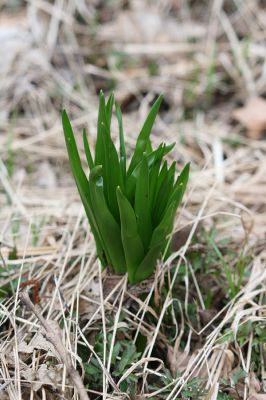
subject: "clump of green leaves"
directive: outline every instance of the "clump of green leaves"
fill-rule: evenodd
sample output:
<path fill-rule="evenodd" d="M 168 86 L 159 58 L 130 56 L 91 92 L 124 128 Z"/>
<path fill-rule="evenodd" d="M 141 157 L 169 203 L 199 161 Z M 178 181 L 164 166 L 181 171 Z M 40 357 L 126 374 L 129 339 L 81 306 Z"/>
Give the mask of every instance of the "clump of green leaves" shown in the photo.
<path fill-rule="evenodd" d="M 168 398 L 173 389 L 173 384 L 174 380 L 169 370 L 165 368 L 161 368 L 160 372 L 156 377 L 156 381 L 148 385 L 149 389 L 154 392 L 160 389 L 160 396 L 159 398 L 163 400 Z M 178 396 L 178 399 L 191 400 L 198 400 L 202 399 L 207 396 L 207 391 L 202 387 L 203 381 L 199 377 L 194 377 L 186 382 L 181 392 Z M 180 374 L 177 370 L 175 380 L 180 378 Z M 151 397 L 150 400 L 155 400 L 159 397 Z"/>
<path fill-rule="evenodd" d="M 144 280 L 152 274 L 157 261 L 164 252 L 169 244 L 168 237 L 172 230 L 176 211 L 181 201 L 186 188 L 189 174 L 189 163 L 185 166 L 179 176 L 175 178 L 176 169 L 175 162 L 168 166 L 167 161 L 163 161 L 164 156 L 171 151 L 174 145 L 160 144 L 158 148 L 154 150 L 151 145 L 150 136 L 152 128 L 162 100 L 161 96 L 155 101 L 149 113 L 139 134 L 133 154 L 129 163 L 126 153 L 121 111 L 112 94 L 106 103 L 102 91 L 99 97 L 99 107 L 95 153 L 93 158 L 88 141 L 86 131 L 82 131 L 85 152 L 90 172 L 88 178 L 83 169 L 72 128 L 67 113 L 63 110 L 62 119 L 65 137 L 71 168 L 96 242 L 97 252 L 103 266 L 109 266 L 117 273 L 128 273 L 129 281 L 135 283 Z M 114 105 L 119 128 L 120 146 L 118 153 L 111 137 L 111 121 Z"/>
<path fill-rule="evenodd" d="M 131 339 L 122 338 L 117 340 L 112 350 L 110 369 L 111 374 L 115 381 L 118 381 L 121 377 L 130 367 L 134 363 L 138 361 L 140 357 L 140 353 L 138 353 L 135 345 Z M 103 335 L 101 331 L 96 337 L 95 342 L 94 349 L 97 354 L 98 358 L 92 355 L 89 361 L 84 363 L 85 375 L 85 380 L 87 383 L 88 388 L 101 391 L 102 390 L 103 374 L 102 366 L 99 364 L 99 359 L 103 361 L 104 355 Z M 128 375 L 126 379 L 121 382 L 120 387 L 122 391 L 134 396 L 137 390 L 138 377 L 133 373 Z M 106 352 L 106 356 L 109 357 L 111 348 L 112 334 L 107 334 Z M 120 332 L 123 338 L 123 332 L 121 329 Z"/>

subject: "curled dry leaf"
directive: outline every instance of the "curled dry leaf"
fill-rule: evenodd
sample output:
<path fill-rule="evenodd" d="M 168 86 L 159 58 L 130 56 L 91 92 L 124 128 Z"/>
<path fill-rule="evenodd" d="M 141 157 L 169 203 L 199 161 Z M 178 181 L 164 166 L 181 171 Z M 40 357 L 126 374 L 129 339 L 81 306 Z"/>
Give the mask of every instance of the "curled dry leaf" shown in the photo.
<path fill-rule="evenodd" d="M 168 346 L 167 357 L 170 367 L 171 372 L 173 376 L 176 376 L 177 371 L 178 371 L 182 374 L 184 372 L 185 372 L 189 365 L 194 359 L 196 355 L 194 354 L 189 354 L 188 352 L 174 351 L 174 349 L 172 346 Z"/>
<path fill-rule="evenodd" d="M 260 382 L 253 371 L 249 375 L 249 396 L 256 395 L 261 391 L 261 387 Z"/>
<path fill-rule="evenodd" d="M 185 245 L 188 238 L 191 230 L 191 226 L 185 226 L 177 232 L 176 231 L 173 235 L 172 246 L 172 251 L 174 252 L 180 250 L 180 248 L 184 246 Z"/>
<path fill-rule="evenodd" d="M 249 396 L 248 400 L 266 400 L 266 394 L 258 394 L 260 393 L 257 393 L 261 391 L 261 386 L 260 382 L 253 371 L 249 375 Z"/>
<path fill-rule="evenodd" d="M 0 393 L 0 400 L 9 400 L 10 398 L 7 392 L 2 390 Z"/>
<path fill-rule="evenodd" d="M 210 322 L 215 318 L 217 314 L 217 310 L 215 309 L 206 309 L 204 310 L 199 310 L 198 312 L 200 319 L 200 321 L 203 325 L 204 326 L 208 324 Z"/>
<path fill-rule="evenodd" d="M 232 372 L 235 359 L 234 353 L 229 349 L 227 349 L 225 350 L 224 351 L 223 365 L 222 367 L 221 374 L 224 378 L 228 378 Z"/>
<path fill-rule="evenodd" d="M 247 135 L 252 139 L 258 139 L 262 138 L 265 132 L 266 128 L 266 100 L 262 98 L 258 97 L 253 97 L 248 99 L 244 107 L 236 109 L 233 113 L 233 117 L 243 125 L 247 130 Z"/>
<path fill-rule="evenodd" d="M 32 388 L 34 391 L 38 391 L 43 385 L 51 385 L 54 387 L 58 386 L 57 385 L 62 383 L 63 364 L 59 364 L 52 366 L 47 366 L 47 364 L 42 364 L 38 370 L 36 371 L 32 370 L 31 368 L 25 369 L 21 371 L 21 375 L 27 380 L 32 383 Z"/>
<path fill-rule="evenodd" d="M 54 357 L 60 360 L 60 357 L 57 352 L 53 345 L 45 338 L 44 331 L 42 328 L 30 341 L 28 344 L 24 341 L 20 342 L 19 346 L 18 347 L 18 351 L 21 353 L 31 354 L 35 348 L 40 350 L 47 351 L 47 355 Z M 48 322 L 52 325 L 56 325 L 56 321 L 50 321 Z"/>
<path fill-rule="evenodd" d="M 254 216 L 250 213 L 243 210 L 241 210 L 241 222 L 246 234 L 247 235 L 248 235 L 252 232 L 254 225 Z"/>

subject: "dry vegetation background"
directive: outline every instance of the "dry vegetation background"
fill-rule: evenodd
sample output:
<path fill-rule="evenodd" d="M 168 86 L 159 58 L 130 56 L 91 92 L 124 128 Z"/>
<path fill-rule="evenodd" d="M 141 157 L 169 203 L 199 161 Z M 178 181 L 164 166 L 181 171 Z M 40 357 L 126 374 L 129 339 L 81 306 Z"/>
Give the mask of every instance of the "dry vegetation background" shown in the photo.
<path fill-rule="evenodd" d="M 192 399 L 221 400 L 238 399 L 266 400 L 265 348 L 266 284 L 265 254 L 266 194 L 266 100 L 266 4 L 264 0 L 207 0 L 203 1 L 169 0 L 144 1 L 138 0 L 27 0 L 0 0 L 0 250 L 0 315 L 1 319 L 0 399 L 79 399 L 77 383 L 69 371 L 69 366 L 47 339 L 33 311 L 22 306 L 19 296 L 21 290 L 28 291 L 33 302 L 52 328 L 56 321 L 60 323 L 62 342 L 88 389 L 91 399 Z M 126 288 L 125 279 L 107 279 L 95 260 L 95 248 L 69 168 L 59 113 L 64 107 L 69 111 L 79 141 L 82 128 L 87 126 L 91 145 L 95 139 L 99 89 L 108 93 L 113 89 L 123 111 L 127 145 L 131 147 L 152 101 L 159 93 L 164 93 L 164 102 L 152 136 L 155 144 L 165 141 L 177 143 L 172 155 L 180 167 L 191 161 L 191 177 L 183 208 L 177 220 L 177 237 L 172 262 L 159 265 L 155 278 L 140 288 Z M 116 376 L 110 357 L 116 341 L 137 343 L 137 332 L 147 339 L 143 353 Z M 86 366 L 93 355 L 96 334 L 100 335 L 104 349 L 101 367 L 104 372 L 101 385 L 91 382 Z M 156 385 L 165 375 L 165 367 L 172 373 L 166 384 Z M 128 375 L 136 377 L 137 383 L 128 384 Z M 113 342 L 108 352 L 105 340 L 111 337 Z M 168 295 L 164 288 L 164 278 L 170 288 Z M 80 348 L 89 351 L 85 357 Z"/>

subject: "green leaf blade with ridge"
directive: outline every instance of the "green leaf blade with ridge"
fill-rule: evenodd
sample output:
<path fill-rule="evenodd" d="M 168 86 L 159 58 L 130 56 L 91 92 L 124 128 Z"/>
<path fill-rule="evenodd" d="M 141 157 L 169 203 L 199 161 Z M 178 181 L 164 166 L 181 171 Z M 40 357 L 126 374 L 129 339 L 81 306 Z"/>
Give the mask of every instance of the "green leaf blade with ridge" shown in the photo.
<path fill-rule="evenodd" d="M 139 176 L 139 174 L 141 163 L 142 157 L 139 162 L 136 166 L 132 172 L 130 176 L 127 176 L 126 187 L 126 192 L 127 196 L 131 203 L 133 203 L 135 189 L 136 187 L 136 183 Z M 148 161 L 149 170 L 151 170 L 155 164 L 161 160 L 174 146 L 174 142 L 172 145 L 166 146 L 162 144 L 155 150 L 151 153 L 147 155 L 147 163 Z"/>
<path fill-rule="evenodd" d="M 175 182 L 172 194 L 169 199 L 169 205 L 173 200 L 175 203 L 175 208 L 177 209 L 181 202 L 186 189 L 189 177 L 190 166 L 189 162 L 183 169 Z"/>
<path fill-rule="evenodd" d="M 125 260 L 123 247 L 121 239 L 120 228 L 118 224 L 108 208 L 105 200 L 103 188 L 103 179 L 101 175 L 101 167 L 99 166 L 93 169 L 90 174 L 89 183 L 90 194 L 93 205 L 97 223 L 98 227 L 101 232 L 104 243 L 104 247 L 108 261 L 117 273 L 126 273 L 126 264 Z"/>
<path fill-rule="evenodd" d="M 119 149 L 120 155 L 120 163 L 122 171 L 122 173 L 124 181 L 125 183 L 126 173 L 126 152 L 124 138 L 124 131 L 123 126 L 122 115 L 120 107 L 118 103 L 116 101 L 115 103 L 115 107 L 116 115 L 118 123 L 119 131 L 119 137 L 120 145 Z"/>
<path fill-rule="evenodd" d="M 161 104 L 162 100 L 162 96 L 159 96 L 154 103 L 147 117 L 141 130 L 136 143 L 136 147 L 128 170 L 128 175 L 130 175 L 136 166 L 140 161 L 142 157 L 143 151 L 144 153 L 148 145 L 149 148 L 149 138 L 150 134 Z"/>
<path fill-rule="evenodd" d="M 173 187 L 175 170 L 175 162 L 173 162 L 163 180 L 157 196 L 154 208 L 154 226 L 158 225 L 162 217 L 164 211 L 167 207 L 168 202 L 171 195 L 173 191 Z"/>
<path fill-rule="evenodd" d="M 80 196 L 88 219 L 91 227 L 92 232 L 96 242 L 97 250 L 98 255 L 103 263 L 103 264 L 107 264 L 104 261 L 104 253 L 103 255 L 104 244 L 100 233 L 97 226 L 94 214 L 93 209 L 89 188 L 89 183 L 85 174 L 83 170 L 77 147 L 71 124 L 67 115 L 66 111 L 62 111 L 62 121 L 66 145 L 69 157 L 70 167 L 72 171 Z"/>
<path fill-rule="evenodd" d="M 150 277 L 150 276 L 154 270 L 155 267 L 158 259 L 159 259 L 161 252 L 161 245 L 157 245 L 159 246 L 155 246 L 148 250 L 144 258 L 138 266 L 134 273 L 133 277 L 132 278 L 132 283 L 136 284 Z"/>
<path fill-rule="evenodd" d="M 104 95 L 102 91 L 101 91 L 99 95 L 99 107 L 98 111 L 97 132 L 97 136 L 95 150 L 95 165 L 102 165 L 104 162 L 104 154 L 105 156 L 104 149 L 104 142 L 102 125 L 103 123 L 106 127 L 108 124 L 107 125 L 106 109 Z"/>
<path fill-rule="evenodd" d="M 135 199 L 135 207 L 134 207 L 136 215 L 138 230 L 140 236 L 145 249 L 147 249 L 151 238 L 152 229 L 151 216 L 149 206 L 149 171 L 147 159 L 146 154 L 143 158 L 141 163 L 139 177 L 136 184 Z"/>
<path fill-rule="evenodd" d="M 84 128 L 83 133 L 83 143 L 86 157 L 88 165 L 90 170 L 93 168 L 94 168 L 94 164 L 90 149 L 89 143 L 88 142 L 86 130 Z"/>
<path fill-rule="evenodd" d="M 114 101 L 114 95 L 112 92 L 106 104 L 106 118 L 107 126 L 110 133 L 111 122 L 113 109 Z"/>
<path fill-rule="evenodd" d="M 127 268 L 130 282 L 135 270 L 140 262 L 144 256 L 144 250 L 142 242 L 140 237 L 138 233 L 138 230 L 135 213 L 131 205 L 127 199 L 123 194 L 120 188 L 118 186 L 117 191 L 117 196 L 120 214 L 121 228 L 121 236 L 123 244 L 124 249 Z"/>
<path fill-rule="evenodd" d="M 112 214 L 113 214 L 117 221 L 119 221 L 119 210 L 117 201 L 116 190 L 117 186 L 124 187 L 123 179 L 118 156 L 116 149 L 112 140 L 107 131 L 107 128 L 103 125 L 104 142 L 105 160 L 103 166 L 103 171 L 105 179 L 104 186 L 106 198 L 108 202 L 108 206 Z"/>

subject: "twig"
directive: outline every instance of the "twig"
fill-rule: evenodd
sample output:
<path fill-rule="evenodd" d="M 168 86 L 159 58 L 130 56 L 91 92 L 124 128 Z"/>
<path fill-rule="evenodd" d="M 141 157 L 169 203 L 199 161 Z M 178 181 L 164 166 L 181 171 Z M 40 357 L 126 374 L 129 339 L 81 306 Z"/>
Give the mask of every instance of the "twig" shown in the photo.
<path fill-rule="evenodd" d="M 42 315 L 40 311 L 40 307 L 32 303 L 27 292 L 22 292 L 18 295 L 23 305 L 33 312 L 40 322 L 44 328 L 46 332 L 46 338 L 50 341 L 57 351 L 62 361 L 65 365 L 67 371 L 73 383 L 77 390 L 81 400 L 89 400 L 89 397 L 87 393 L 78 371 L 74 368 L 72 364 L 71 359 L 67 351 L 62 342 L 60 328 L 56 329 L 52 328 L 49 323 Z"/>

